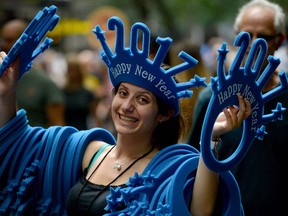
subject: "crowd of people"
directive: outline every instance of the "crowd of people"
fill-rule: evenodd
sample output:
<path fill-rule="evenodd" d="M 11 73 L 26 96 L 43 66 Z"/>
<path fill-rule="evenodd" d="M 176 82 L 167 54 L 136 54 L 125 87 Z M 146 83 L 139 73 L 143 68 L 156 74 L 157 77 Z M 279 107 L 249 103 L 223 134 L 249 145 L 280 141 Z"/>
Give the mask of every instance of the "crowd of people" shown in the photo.
<path fill-rule="evenodd" d="M 156 160 L 172 147 L 175 152 L 185 149 L 191 157 L 197 158 L 196 169 L 190 171 L 193 176 L 193 185 L 186 180 L 190 198 L 186 199 L 187 211 L 193 215 L 221 215 L 223 211 L 223 198 L 219 198 L 222 176 L 205 165 L 201 154 L 200 141 L 203 122 L 212 93 L 211 86 L 204 86 L 194 92 L 192 100 L 185 104 L 186 94 L 180 94 L 170 81 L 168 72 L 173 70 L 172 64 L 180 64 L 173 61 L 175 53 L 168 53 L 172 58 L 171 65 L 159 64 L 167 53 L 169 40 L 159 39 L 160 46 L 156 48 L 151 61 L 146 59 L 150 53 L 146 53 L 150 44 L 144 36 L 141 46 L 131 43 L 129 48 L 121 50 L 121 42 L 117 41 L 116 55 L 112 57 L 109 48 L 101 38 L 101 29 L 95 27 L 94 32 L 103 48 L 102 61 L 96 60 L 98 65 L 93 65 L 93 58 L 99 57 L 92 51 L 65 54 L 64 82 L 60 85 L 50 78 L 45 66 L 37 63 L 18 80 L 19 58 L 0 78 L 0 133 L 3 138 L 0 145 L 0 161 L 7 161 L 6 152 L 21 140 L 33 140 L 45 145 L 51 139 L 64 136 L 68 146 L 72 143 L 78 143 L 81 154 L 77 164 L 66 166 L 72 169 L 81 167 L 77 172 L 77 180 L 65 195 L 63 214 L 74 215 L 101 215 L 131 211 L 123 196 L 116 202 L 113 198 L 113 194 L 135 186 L 131 186 L 136 174 L 150 175 Z M 262 140 L 255 139 L 244 158 L 230 170 L 239 188 L 241 197 L 241 215 L 251 216 L 280 215 L 286 211 L 287 178 L 285 172 L 287 145 L 286 129 L 288 124 L 288 113 L 284 112 L 282 120 L 268 123 L 265 130 L 267 133 Z M 265 59 L 271 55 L 279 56 L 283 61 L 263 88 L 263 93 L 271 91 L 280 85 L 279 75 L 280 71 L 288 72 L 285 62 L 288 58 L 286 32 L 287 27 L 285 14 L 280 5 L 267 0 L 250 0 L 241 7 L 235 17 L 234 26 L 235 36 L 241 32 L 249 32 L 252 44 L 258 37 L 267 41 L 268 49 Z M 237 98 L 239 106 L 230 106 L 223 110 L 214 125 L 212 136 L 213 150 L 217 150 L 217 160 L 224 160 L 234 153 L 243 136 L 243 123 L 252 113 L 249 101 L 238 93 Z M 195 68 L 193 57 L 199 60 L 198 71 L 192 71 L 183 76 L 177 70 L 174 79 L 186 90 L 191 89 L 191 83 L 187 84 L 185 80 L 193 79 L 196 73 L 200 76 L 213 77 L 217 76 L 217 62 L 218 50 L 225 39 L 214 37 L 207 41 L 205 53 L 197 46 L 192 47 L 190 43 L 184 43 L 175 51 L 192 50 L 185 59 L 188 66 L 180 72 Z M 1 44 L 0 63 L 28 25 L 24 20 L 15 19 L 6 23 L 1 29 Z M 288 91 L 265 103 L 265 114 L 271 112 L 279 102 L 288 109 Z M 97 128 L 103 128 L 110 131 L 108 136 L 100 134 L 91 140 L 81 140 L 83 136 L 89 136 Z M 148 73 L 158 79 L 166 82 L 162 88 L 168 91 L 159 91 L 157 83 L 153 86 L 146 78 Z M 162 185 L 178 170 L 175 163 L 165 178 L 161 175 L 156 182 Z M 228 72 L 237 51 L 231 44 L 229 58 L 225 63 L 225 70 Z M 65 129 L 70 126 L 77 129 L 63 134 L 58 131 L 50 134 L 50 126 L 60 126 Z M 4 193 L 10 180 L 6 174 L 0 177 L 0 190 Z M 122 28 L 121 20 L 110 18 L 112 25 Z M 128 70 L 140 71 L 139 67 L 144 68 L 140 76 L 133 76 Z M 15 124 L 13 139 L 5 139 Z M 33 129 L 42 126 L 41 132 L 34 134 Z M 39 209 L 29 210 L 30 215 L 39 213 Z M 266 59 L 262 65 L 263 70 L 269 63 Z M 167 100 L 169 91 L 175 99 Z M 5 205 L 0 203 L 0 213 Z M 126 66 L 118 70 L 121 63 Z M 177 159 L 182 159 L 183 155 L 177 155 Z M 177 146 L 181 141 L 187 144 Z M 170 162 L 167 156 L 164 164 Z M 146 29 L 145 23 L 140 29 Z M 25 128 L 25 134 L 19 133 Z M 2 150 L 1 145 L 8 147 Z M 136 30 L 139 24 L 134 24 Z M 144 195 L 149 197 L 149 191 Z M 27 118 L 29 123 L 23 121 Z M 17 122 L 22 122 L 19 127 Z M 140 202 L 137 196 L 136 201 Z"/>

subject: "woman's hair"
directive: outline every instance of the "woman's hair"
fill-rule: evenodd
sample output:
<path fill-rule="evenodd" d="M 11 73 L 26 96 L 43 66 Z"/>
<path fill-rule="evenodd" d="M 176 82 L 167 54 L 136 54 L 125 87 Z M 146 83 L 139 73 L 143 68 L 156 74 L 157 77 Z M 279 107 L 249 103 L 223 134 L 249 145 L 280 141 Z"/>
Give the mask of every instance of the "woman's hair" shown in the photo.
<path fill-rule="evenodd" d="M 156 127 L 153 133 L 152 137 L 152 141 L 155 146 L 156 146 L 160 149 L 162 149 L 168 146 L 178 143 L 179 139 L 181 138 L 182 134 L 185 130 L 182 129 L 186 126 L 185 124 L 184 119 L 181 114 L 181 113 L 175 116 L 168 113 L 170 113 L 174 111 L 174 110 L 171 106 L 160 99 L 156 96 L 157 100 L 158 108 L 158 113 L 163 115 L 166 116 L 171 116 L 168 120 L 160 122 L 159 123 Z"/>
<path fill-rule="evenodd" d="M 276 33 L 284 33 L 285 35 L 285 26 L 286 28 L 285 19 L 285 14 L 283 10 L 278 4 L 270 2 L 266 0 L 253 0 L 249 2 L 241 7 L 237 15 L 235 20 L 234 27 L 235 32 L 239 32 L 240 24 L 243 18 L 243 15 L 245 11 L 249 8 L 256 7 L 267 7 L 273 9 L 275 12 L 274 26 L 276 31 Z"/>
<path fill-rule="evenodd" d="M 162 100 L 156 95 L 157 102 L 158 108 L 158 113 L 162 115 L 167 116 L 172 116 L 168 119 L 168 120 L 160 122 L 156 127 L 154 131 L 152 137 L 152 143 L 160 149 L 162 149 L 168 146 L 178 143 L 179 139 L 183 137 L 185 134 L 186 130 L 183 128 L 187 128 L 185 120 L 180 111 L 178 115 L 170 115 L 175 111 L 172 106 L 171 106 Z M 163 63 L 162 62 L 161 67 L 165 70 L 166 70 L 170 69 L 170 65 Z M 174 78 L 176 82 L 178 82 L 175 76 Z"/>

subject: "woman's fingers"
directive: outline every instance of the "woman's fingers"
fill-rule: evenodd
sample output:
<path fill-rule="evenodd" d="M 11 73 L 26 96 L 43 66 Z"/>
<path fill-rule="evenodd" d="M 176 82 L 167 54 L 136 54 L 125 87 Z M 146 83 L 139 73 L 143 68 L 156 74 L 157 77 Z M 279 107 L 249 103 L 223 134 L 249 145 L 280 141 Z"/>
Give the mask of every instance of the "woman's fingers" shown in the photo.
<path fill-rule="evenodd" d="M 8 77 L 13 78 L 11 79 L 16 79 L 16 80 L 18 79 L 18 75 L 20 63 L 20 57 L 18 56 L 14 62 L 9 65 L 9 66 L 4 72 L 2 76 L 6 77 L 8 73 Z M 4 60 L 7 55 L 5 52 L 1 51 L 0 54 L 0 65 L 2 64 Z"/>
<path fill-rule="evenodd" d="M 248 100 L 243 98 L 244 97 L 240 94 L 237 94 L 239 105 L 239 107 L 235 106 L 229 106 L 228 109 L 225 109 L 223 110 L 226 118 L 227 124 L 231 126 L 231 128 L 236 128 L 240 126 L 244 119 L 245 120 L 251 113 L 251 106 Z"/>
<path fill-rule="evenodd" d="M 213 131 L 212 138 L 218 137 L 223 134 L 234 129 L 239 127 L 242 123 L 252 112 L 250 102 L 246 99 L 244 99 L 242 95 L 238 93 L 237 97 L 238 97 L 239 106 L 230 106 L 224 109 L 222 113 L 220 113 L 215 122 Z"/>
<path fill-rule="evenodd" d="M 6 56 L 6 53 L 2 51 L 0 53 L 0 63 L 1 65 L 3 61 Z"/>
<path fill-rule="evenodd" d="M 252 114 L 252 110 L 250 102 L 249 103 L 248 99 L 245 98 L 244 101 L 246 109 L 245 110 L 244 117 L 245 119 Z"/>
<path fill-rule="evenodd" d="M 233 106 L 234 107 L 229 107 L 230 113 L 231 111 L 231 116 L 233 128 L 239 127 L 243 121 L 244 120 L 252 113 L 251 108 L 250 102 L 240 94 L 237 94 L 239 105 L 239 107 Z"/>
<path fill-rule="evenodd" d="M 0 78 L 0 95 L 4 95 L 10 92 L 15 90 L 18 82 L 19 76 L 19 71 L 20 59 L 18 56 L 17 58 L 4 72 Z M 2 64 L 6 56 L 7 56 L 5 52 L 0 52 L 0 64 Z"/>
<path fill-rule="evenodd" d="M 238 115 L 238 121 L 242 121 L 248 117 L 252 112 L 250 102 L 247 100 L 249 99 L 243 98 L 240 94 L 236 95 L 238 96 L 239 106 L 239 111 L 237 115 Z"/>
<path fill-rule="evenodd" d="M 236 118 L 235 127 L 239 127 L 244 119 L 246 108 L 244 100 L 241 94 L 239 93 L 237 94 L 238 100 L 239 105 L 237 113 L 235 117 Z"/>

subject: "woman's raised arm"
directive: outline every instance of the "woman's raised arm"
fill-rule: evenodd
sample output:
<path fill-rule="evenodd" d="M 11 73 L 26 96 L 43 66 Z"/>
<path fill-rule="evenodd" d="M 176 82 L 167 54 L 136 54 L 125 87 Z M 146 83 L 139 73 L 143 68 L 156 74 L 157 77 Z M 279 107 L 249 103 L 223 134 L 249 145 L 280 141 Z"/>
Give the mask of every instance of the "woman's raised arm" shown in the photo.
<path fill-rule="evenodd" d="M 18 81 L 18 75 L 20 59 L 18 58 L 3 74 L 0 78 L 0 127 L 2 127 L 16 115 L 16 89 Z M 0 52 L 0 66 L 6 56 L 6 52 Z"/>
<path fill-rule="evenodd" d="M 190 208 L 192 215 L 211 215 L 214 210 L 217 197 L 218 186 L 219 180 L 219 174 L 207 168 L 201 156 L 200 155 L 199 162 L 197 172 L 194 184 L 193 191 L 192 200 Z M 215 140 L 221 135 L 239 127 L 246 118 L 252 113 L 251 106 L 248 100 L 243 98 L 239 93 L 238 95 L 239 107 L 234 106 L 230 106 L 224 109 L 222 113 L 218 117 L 215 122 L 213 130 L 212 139 Z"/>

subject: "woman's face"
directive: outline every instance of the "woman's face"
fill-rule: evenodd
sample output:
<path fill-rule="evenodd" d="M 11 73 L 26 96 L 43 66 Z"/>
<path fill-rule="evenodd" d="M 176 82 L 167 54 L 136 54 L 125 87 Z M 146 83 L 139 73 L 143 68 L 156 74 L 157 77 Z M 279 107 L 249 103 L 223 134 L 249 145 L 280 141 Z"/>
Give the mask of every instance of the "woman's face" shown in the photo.
<path fill-rule="evenodd" d="M 141 135 L 145 137 L 149 137 L 153 133 L 154 129 L 160 120 L 160 116 L 158 113 L 158 107 L 155 95 L 149 91 L 143 88 L 134 85 L 129 83 L 121 83 L 113 99 L 112 104 L 112 116 L 114 123 L 116 129 L 119 134 Z"/>

